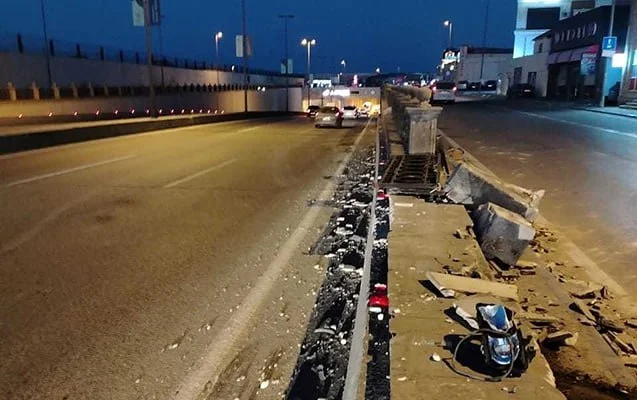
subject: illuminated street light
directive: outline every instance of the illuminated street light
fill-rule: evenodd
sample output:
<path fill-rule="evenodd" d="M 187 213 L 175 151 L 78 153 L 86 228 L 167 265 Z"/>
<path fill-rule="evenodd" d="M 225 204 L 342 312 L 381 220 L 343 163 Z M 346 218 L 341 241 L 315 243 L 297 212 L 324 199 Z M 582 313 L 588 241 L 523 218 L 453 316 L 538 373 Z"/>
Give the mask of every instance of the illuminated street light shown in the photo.
<path fill-rule="evenodd" d="M 308 107 L 310 104 L 310 90 L 311 86 L 310 81 L 311 59 L 311 46 L 315 46 L 316 44 L 316 40 L 314 39 L 309 39 L 305 38 L 301 41 L 301 45 L 307 48 L 307 71 L 308 93 L 307 97 L 308 101 Z"/>
<path fill-rule="evenodd" d="M 381 71 L 379 67 L 377 68 L 376 68 L 375 72 L 378 74 L 380 74 Z"/>
<path fill-rule="evenodd" d="M 217 84 L 221 83 L 220 82 L 219 75 L 219 66 L 220 62 L 219 53 L 219 40 L 223 38 L 223 33 L 220 31 L 215 34 L 214 38 L 215 40 L 216 58 L 215 60 L 217 64 L 216 69 L 217 67 Z"/>
<path fill-rule="evenodd" d="M 448 27 L 449 29 L 448 48 L 451 49 L 452 47 L 452 31 L 453 23 L 449 20 L 445 20 L 444 22 L 444 26 Z"/>

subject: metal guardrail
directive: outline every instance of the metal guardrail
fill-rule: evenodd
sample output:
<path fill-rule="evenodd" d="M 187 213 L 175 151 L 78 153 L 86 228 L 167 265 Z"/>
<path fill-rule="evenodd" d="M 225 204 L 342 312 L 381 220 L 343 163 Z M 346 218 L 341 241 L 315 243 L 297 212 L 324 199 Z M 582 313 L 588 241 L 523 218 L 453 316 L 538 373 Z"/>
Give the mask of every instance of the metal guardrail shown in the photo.
<path fill-rule="evenodd" d="M 99 45 L 51 39 L 46 43 L 44 38 L 26 35 L 19 33 L 14 34 L 0 33 L 0 52 L 45 55 L 47 44 L 49 48 L 49 54 L 53 57 L 67 57 L 92 60 L 139 64 L 145 64 L 147 60 L 145 52 L 134 51 Z M 199 70 L 215 70 L 229 72 L 243 73 L 243 67 L 239 65 L 216 64 L 202 60 L 186 59 L 159 54 L 153 56 L 152 65 Z M 249 74 L 268 76 L 287 76 L 277 71 L 253 68 L 247 68 Z M 289 74 L 289 78 L 304 78 L 302 74 Z"/>

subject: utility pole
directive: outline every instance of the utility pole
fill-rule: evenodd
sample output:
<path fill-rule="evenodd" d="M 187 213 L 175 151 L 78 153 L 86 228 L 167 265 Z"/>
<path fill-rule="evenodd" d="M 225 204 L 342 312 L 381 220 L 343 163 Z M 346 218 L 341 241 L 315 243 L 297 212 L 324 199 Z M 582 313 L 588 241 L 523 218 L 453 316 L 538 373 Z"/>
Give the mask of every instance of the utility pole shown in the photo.
<path fill-rule="evenodd" d="M 486 51 L 487 32 L 489 16 L 489 12 L 490 0 L 486 0 L 486 10 L 485 17 L 483 34 L 482 53 L 480 71 L 480 93 L 482 93 L 483 74 L 484 70 L 485 55 L 484 51 Z"/>
<path fill-rule="evenodd" d="M 47 27 L 46 14 L 44 0 L 40 0 L 43 31 L 44 38 L 45 44 L 45 57 L 47 72 L 48 86 L 51 90 L 53 83 L 51 65 L 50 43 L 48 37 L 48 31 Z"/>
<path fill-rule="evenodd" d="M 284 21 L 284 38 L 285 42 L 284 46 L 285 50 L 285 71 L 286 79 L 285 77 L 286 91 L 286 111 L 289 112 L 289 64 L 288 41 L 288 21 L 294 18 L 294 15 L 289 14 L 285 15 L 279 15 L 279 18 L 282 18 Z"/>
<path fill-rule="evenodd" d="M 601 107 L 605 107 L 605 101 L 606 81 L 608 73 L 608 68 L 611 57 L 604 57 L 604 70 L 603 79 L 601 83 L 601 91 L 599 105 Z M 609 27 L 608 36 L 613 36 L 614 19 L 616 6 L 616 0 L 613 0 L 612 2 L 610 20 Z"/>
<path fill-rule="evenodd" d="M 152 58 L 152 33 L 151 26 L 152 22 L 151 17 L 151 7 L 150 0 L 144 0 L 144 11 L 145 29 L 146 41 L 147 63 L 148 77 L 150 92 L 150 114 L 152 118 L 157 118 L 156 101 L 156 97 L 154 85 Z"/>
<path fill-rule="evenodd" d="M 161 60 L 160 59 L 161 65 L 161 85 L 163 89 L 165 86 L 164 65 L 165 63 L 165 56 L 163 46 L 163 35 L 162 30 L 163 20 L 165 16 L 161 15 L 160 17 L 161 19 L 160 23 L 158 27 L 159 41 L 159 48 Z"/>
<path fill-rule="evenodd" d="M 242 39 L 243 71 L 244 98 L 244 112 L 248 113 L 248 87 L 247 89 L 248 81 L 248 73 L 247 68 L 248 64 L 247 59 L 248 56 L 247 51 L 247 32 L 246 21 L 245 0 L 241 0 L 242 26 Z"/>

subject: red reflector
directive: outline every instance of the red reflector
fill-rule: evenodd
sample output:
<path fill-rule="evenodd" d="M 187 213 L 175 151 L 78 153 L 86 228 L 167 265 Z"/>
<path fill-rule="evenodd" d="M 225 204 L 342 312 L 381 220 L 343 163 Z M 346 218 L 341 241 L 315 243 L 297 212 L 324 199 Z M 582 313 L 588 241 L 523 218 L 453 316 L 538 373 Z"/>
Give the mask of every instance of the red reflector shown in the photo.
<path fill-rule="evenodd" d="M 369 297 L 368 306 L 373 307 L 389 307 L 389 302 L 388 297 L 384 294 L 375 294 Z"/>

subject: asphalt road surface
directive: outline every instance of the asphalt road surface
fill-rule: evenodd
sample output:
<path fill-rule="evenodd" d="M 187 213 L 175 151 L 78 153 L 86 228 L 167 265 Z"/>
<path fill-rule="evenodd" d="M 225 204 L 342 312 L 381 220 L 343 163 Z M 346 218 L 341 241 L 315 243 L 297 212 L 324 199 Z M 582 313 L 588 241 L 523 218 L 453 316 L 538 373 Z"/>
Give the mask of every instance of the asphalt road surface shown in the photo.
<path fill-rule="evenodd" d="M 540 207 L 541 213 L 559 228 L 603 270 L 624 287 L 627 293 L 637 293 L 637 155 L 637 119 L 552 107 L 546 103 L 531 101 L 518 101 L 487 104 L 478 102 L 457 104 L 444 109 L 439 127 L 503 179 L 527 188 L 547 190 Z"/>
<path fill-rule="evenodd" d="M 90 399 L 203 398 L 218 399 L 251 398 L 258 390 L 260 398 L 278 398 L 285 391 L 324 271 L 313 269 L 319 258 L 305 254 L 321 232 L 332 210 L 307 202 L 329 194 L 335 171 L 346 159 L 363 127 L 319 130 L 304 118 L 234 122 L 170 130 L 2 156 L 0 159 L 0 398 Z M 372 128 L 361 140 L 373 144 Z"/>

